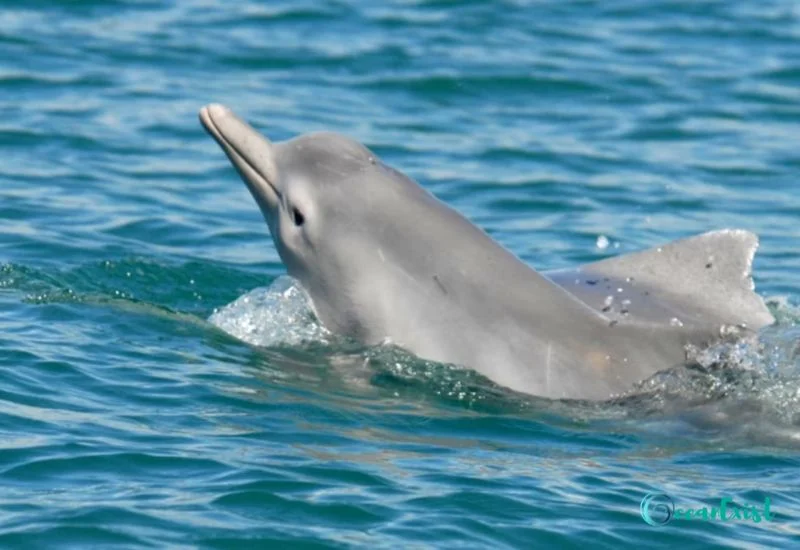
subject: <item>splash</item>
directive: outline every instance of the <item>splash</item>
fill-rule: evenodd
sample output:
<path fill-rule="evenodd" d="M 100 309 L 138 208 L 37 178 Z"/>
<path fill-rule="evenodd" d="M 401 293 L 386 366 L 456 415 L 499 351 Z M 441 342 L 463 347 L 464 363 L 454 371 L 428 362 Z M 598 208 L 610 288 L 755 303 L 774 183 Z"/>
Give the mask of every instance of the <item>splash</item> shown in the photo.
<path fill-rule="evenodd" d="M 209 322 L 231 335 L 250 344 L 261 346 L 287 345 L 294 346 L 309 342 L 327 343 L 331 335 L 317 320 L 312 310 L 308 297 L 295 280 L 287 276 L 281 276 L 273 281 L 269 287 L 256 288 L 227 305 L 215 311 L 209 318 Z"/>
<path fill-rule="evenodd" d="M 705 441 L 715 434 L 720 444 L 727 444 L 737 439 L 743 442 L 794 447 L 800 446 L 800 310 L 784 300 L 771 299 L 766 302 L 777 322 L 760 332 L 757 337 L 724 342 L 705 348 L 688 348 L 688 364 L 659 373 L 642 383 L 630 394 L 622 399 L 627 413 L 634 419 L 656 414 L 656 418 L 678 417 L 700 431 Z M 659 431 L 665 428 L 664 422 L 656 422 L 655 426 Z"/>
<path fill-rule="evenodd" d="M 800 442 L 800 336 L 800 309 L 772 299 L 768 305 L 778 321 L 775 325 L 761 332 L 757 338 L 732 341 L 689 351 L 690 364 L 659 373 L 617 399 L 602 403 L 555 402 L 513 392 L 497 386 L 474 371 L 421 359 L 387 342 L 374 346 L 349 346 L 324 328 L 316 319 L 305 292 L 292 278 L 283 275 L 268 287 L 256 288 L 210 315 L 209 322 L 236 338 L 257 346 L 302 346 L 312 343 L 324 345 L 332 365 L 349 377 L 356 371 L 365 376 L 364 383 L 387 392 L 388 396 L 416 399 L 432 398 L 456 402 L 471 409 L 487 411 L 559 411 L 569 418 L 595 419 L 616 418 L 669 417 L 670 413 L 693 414 L 693 423 L 719 428 L 727 424 L 759 434 L 757 440 Z M 745 412 L 754 416 L 746 422 L 742 416 Z"/>
<path fill-rule="evenodd" d="M 747 338 L 724 342 L 702 349 L 689 349 L 689 359 L 706 368 L 721 364 L 734 366 L 744 370 L 753 371 L 767 377 L 795 378 L 800 372 L 800 308 L 794 307 L 785 299 L 772 298 L 767 300 L 767 304 L 776 321 L 772 326 L 762 329 L 757 339 Z M 723 327 L 722 334 L 735 335 L 739 327 Z"/>

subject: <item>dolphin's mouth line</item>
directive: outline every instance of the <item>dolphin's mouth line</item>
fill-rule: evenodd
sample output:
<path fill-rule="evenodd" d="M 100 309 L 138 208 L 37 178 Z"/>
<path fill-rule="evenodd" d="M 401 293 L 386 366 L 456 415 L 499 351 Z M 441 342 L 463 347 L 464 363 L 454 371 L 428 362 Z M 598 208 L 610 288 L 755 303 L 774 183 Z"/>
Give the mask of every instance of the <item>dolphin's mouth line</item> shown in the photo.
<path fill-rule="evenodd" d="M 208 105 L 200 109 L 200 121 L 209 134 L 213 137 L 231 159 L 234 166 L 245 172 L 244 179 L 255 199 L 263 209 L 272 207 L 267 200 L 266 204 L 260 194 L 265 189 L 269 189 L 275 197 L 275 204 L 279 204 L 281 200 L 281 194 L 274 184 L 263 174 L 259 170 L 254 163 L 240 152 L 231 141 L 227 139 L 214 120 Z M 257 180 L 260 189 L 255 186 L 253 180 Z"/>

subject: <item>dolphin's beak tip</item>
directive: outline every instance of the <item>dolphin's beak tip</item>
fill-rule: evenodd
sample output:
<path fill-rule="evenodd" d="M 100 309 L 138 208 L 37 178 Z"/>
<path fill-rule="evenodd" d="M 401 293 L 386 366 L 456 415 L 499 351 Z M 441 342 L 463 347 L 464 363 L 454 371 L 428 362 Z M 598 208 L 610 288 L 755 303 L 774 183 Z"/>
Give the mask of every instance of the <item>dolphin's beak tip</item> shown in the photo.
<path fill-rule="evenodd" d="M 220 117 L 231 113 L 231 110 L 227 107 L 221 104 L 217 103 L 209 103 L 201 108 L 200 111 L 201 116 L 204 115 L 214 118 Z"/>

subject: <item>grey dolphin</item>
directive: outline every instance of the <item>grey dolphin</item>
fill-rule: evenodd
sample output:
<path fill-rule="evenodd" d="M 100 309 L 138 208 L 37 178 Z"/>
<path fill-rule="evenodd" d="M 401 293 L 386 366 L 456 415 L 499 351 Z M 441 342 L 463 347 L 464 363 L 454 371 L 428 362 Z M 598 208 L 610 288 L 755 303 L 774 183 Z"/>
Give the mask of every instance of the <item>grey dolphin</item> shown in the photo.
<path fill-rule="evenodd" d="M 753 287 L 750 270 L 758 239 L 749 232 L 738 230 L 715 231 L 648 250 L 556 272 L 541 275 L 405 175 L 382 163 L 372 152 L 354 140 L 331 133 L 308 134 L 274 144 L 222 105 L 210 104 L 200 111 L 201 122 L 230 158 L 261 209 L 283 262 L 309 295 L 315 314 L 328 329 L 371 345 L 388 340 L 424 358 L 473 368 L 497 383 L 518 391 L 551 398 L 605 399 L 630 390 L 635 383 L 686 360 L 687 345 L 705 346 L 731 334 L 750 334 L 774 320 Z"/>

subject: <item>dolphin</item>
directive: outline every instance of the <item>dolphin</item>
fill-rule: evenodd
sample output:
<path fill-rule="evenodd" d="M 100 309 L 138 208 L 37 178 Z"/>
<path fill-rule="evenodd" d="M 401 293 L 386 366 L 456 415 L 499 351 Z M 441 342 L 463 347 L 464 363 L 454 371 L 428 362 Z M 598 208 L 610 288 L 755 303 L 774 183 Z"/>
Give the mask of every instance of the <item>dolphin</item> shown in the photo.
<path fill-rule="evenodd" d="M 391 342 L 425 359 L 472 368 L 501 386 L 545 398 L 603 400 L 634 390 L 636 385 L 658 372 L 685 363 L 689 352 L 729 338 L 750 337 L 775 320 L 754 290 L 751 267 L 758 237 L 744 230 L 718 230 L 646 250 L 554 272 L 537 272 L 410 178 L 382 162 L 373 152 L 350 138 L 327 132 L 305 134 L 283 142 L 271 142 L 223 105 L 209 104 L 200 110 L 201 124 L 223 149 L 260 207 L 281 259 L 309 297 L 314 313 L 327 329 L 369 345 Z"/>

